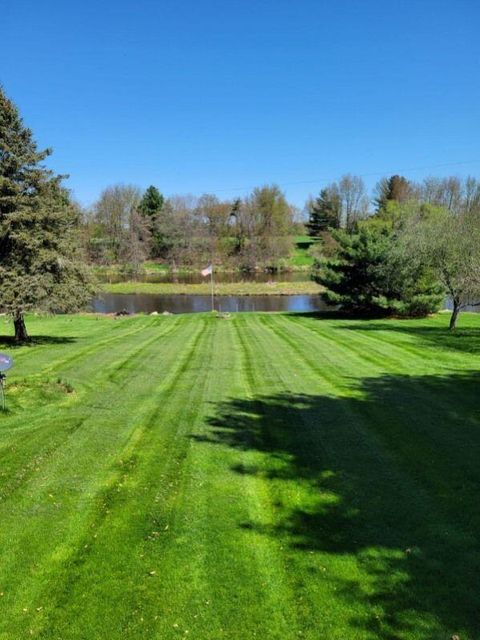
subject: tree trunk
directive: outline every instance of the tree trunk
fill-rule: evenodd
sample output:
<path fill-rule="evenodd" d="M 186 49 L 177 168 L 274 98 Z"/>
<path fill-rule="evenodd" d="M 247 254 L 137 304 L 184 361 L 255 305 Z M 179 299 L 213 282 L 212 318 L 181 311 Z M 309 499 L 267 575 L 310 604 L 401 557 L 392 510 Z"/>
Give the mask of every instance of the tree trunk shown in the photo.
<path fill-rule="evenodd" d="M 453 309 L 452 314 L 450 319 L 449 328 L 451 330 L 455 330 L 456 326 L 457 319 L 460 311 L 460 303 L 454 299 L 453 304 Z"/>
<path fill-rule="evenodd" d="M 18 312 L 14 315 L 15 343 L 21 343 L 28 342 L 29 338 L 24 319 L 23 313 Z"/>

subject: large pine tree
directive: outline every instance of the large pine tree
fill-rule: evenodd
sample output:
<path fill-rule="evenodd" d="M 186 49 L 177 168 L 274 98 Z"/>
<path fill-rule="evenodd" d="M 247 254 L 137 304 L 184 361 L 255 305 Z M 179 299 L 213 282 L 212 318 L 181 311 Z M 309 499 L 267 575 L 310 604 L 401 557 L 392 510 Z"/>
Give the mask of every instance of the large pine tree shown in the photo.
<path fill-rule="evenodd" d="M 325 290 L 322 294 L 328 303 L 341 306 L 342 311 L 358 314 L 377 315 L 421 316 L 437 311 L 444 297 L 444 292 L 433 271 L 420 256 L 408 258 L 398 249 L 398 234 L 388 223 L 373 220 L 361 222 L 355 232 L 337 230 L 332 233 L 337 245 L 333 255 L 323 256 L 316 260 L 313 273 L 314 280 L 323 286 Z"/>
<path fill-rule="evenodd" d="M 15 331 L 15 341 L 23 342 L 29 339 L 24 319 L 24 313 L 34 310 L 54 313 L 75 311 L 84 306 L 92 296 L 93 289 L 88 272 L 80 260 L 78 244 L 78 213 L 70 201 L 68 192 L 62 185 L 63 176 L 56 175 L 42 164 L 51 151 L 38 149 L 30 130 L 25 127 L 16 107 L 0 86 L 0 309 L 12 315 Z"/>
<path fill-rule="evenodd" d="M 164 197 L 160 192 L 155 186 L 151 185 L 146 190 L 141 200 L 139 207 L 140 212 L 145 216 L 148 216 L 152 218 L 158 215 L 161 211 L 164 205 Z"/>
<path fill-rule="evenodd" d="M 145 220 L 151 240 L 150 244 L 151 248 L 152 257 L 164 257 L 169 242 L 165 235 L 165 222 L 164 218 L 167 209 L 164 197 L 161 193 L 155 186 L 151 185 L 146 190 L 139 204 L 139 210 Z"/>
<path fill-rule="evenodd" d="M 321 190 L 319 196 L 309 204 L 309 219 L 306 225 L 310 236 L 317 237 L 323 232 L 329 229 L 339 228 L 341 215 L 341 203 L 337 191 L 331 188 L 326 188 Z"/>

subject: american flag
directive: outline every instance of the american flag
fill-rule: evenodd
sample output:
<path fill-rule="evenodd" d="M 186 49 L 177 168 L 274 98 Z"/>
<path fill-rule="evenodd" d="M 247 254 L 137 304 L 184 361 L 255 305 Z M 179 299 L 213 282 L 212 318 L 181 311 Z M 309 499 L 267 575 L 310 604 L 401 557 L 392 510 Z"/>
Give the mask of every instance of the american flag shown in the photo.
<path fill-rule="evenodd" d="M 212 274 L 212 271 L 213 269 L 211 264 L 201 271 L 201 275 L 204 277 L 205 277 Z"/>

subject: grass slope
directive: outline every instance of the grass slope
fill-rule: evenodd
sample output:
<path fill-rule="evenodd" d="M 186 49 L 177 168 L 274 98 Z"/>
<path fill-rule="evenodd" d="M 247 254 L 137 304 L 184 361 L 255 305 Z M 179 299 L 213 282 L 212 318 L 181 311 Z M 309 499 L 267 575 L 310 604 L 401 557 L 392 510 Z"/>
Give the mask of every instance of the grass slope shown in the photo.
<path fill-rule="evenodd" d="M 422 321 L 351 322 L 280 314 L 240 314 L 227 321 L 208 315 L 111 319 L 88 316 L 29 319 L 35 345 L 16 349 L 3 345 L 16 359 L 9 380 L 9 412 L 0 418 L 0 640 L 35 638 L 62 640 L 171 639 L 402 639 L 431 640 L 458 634 L 462 640 L 479 638 L 480 513 L 476 505 L 480 486 L 480 415 L 479 411 L 480 317 L 464 314 L 457 336 L 447 333 L 445 315 Z"/>

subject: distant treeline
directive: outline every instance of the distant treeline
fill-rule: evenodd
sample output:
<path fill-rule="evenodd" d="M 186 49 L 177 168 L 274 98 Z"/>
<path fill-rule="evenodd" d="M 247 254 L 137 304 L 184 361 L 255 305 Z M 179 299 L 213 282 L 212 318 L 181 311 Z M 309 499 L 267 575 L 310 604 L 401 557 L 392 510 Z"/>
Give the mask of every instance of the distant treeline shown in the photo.
<path fill-rule="evenodd" d="M 369 196 L 361 177 L 348 174 L 321 189 L 317 197 L 309 197 L 302 211 L 290 203 L 277 185 L 257 187 L 245 198 L 222 200 L 210 193 L 199 197 L 178 195 L 166 198 L 154 185 L 144 191 L 132 185 L 116 185 L 106 188 L 89 211 L 83 212 L 82 234 L 84 247 L 90 263 L 100 265 L 120 265 L 133 273 L 139 271 L 145 260 L 152 259 L 168 264 L 172 268 L 197 266 L 213 261 L 227 267 L 249 271 L 257 269 L 274 270 L 284 268 L 293 249 L 294 235 L 304 233 L 327 240 L 332 230 L 341 229 L 353 232 L 360 221 L 384 211 L 389 203 L 427 205 L 438 207 L 456 214 L 480 209 L 480 182 L 475 178 L 429 177 L 419 184 L 399 175 L 382 178 Z"/>
<path fill-rule="evenodd" d="M 418 183 L 399 175 L 382 178 L 377 184 L 371 197 L 367 195 L 363 181 L 359 176 L 345 175 L 338 182 L 334 182 L 324 187 L 317 198 L 310 198 L 306 206 L 308 217 L 307 226 L 310 234 L 315 236 L 326 230 L 342 228 L 349 230 L 353 229 L 358 221 L 386 209 L 388 202 L 426 204 L 442 208 L 456 214 L 466 211 L 480 210 L 480 181 L 473 177 L 462 179 L 454 176 L 443 178 L 429 177 Z"/>
<path fill-rule="evenodd" d="M 295 211 L 277 186 L 256 187 L 247 198 L 232 200 L 220 200 L 214 195 L 164 197 L 156 187 L 151 186 L 143 193 L 135 186 L 117 185 L 105 189 L 91 210 L 83 216 L 83 229 L 84 245 L 90 262 L 101 265 L 120 264 L 133 271 L 138 270 L 145 259 L 154 259 L 167 263 L 173 268 L 204 265 L 212 261 L 235 268 L 251 270 L 261 267 L 274 270 L 279 269 L 292 250 L 294 233 L 303 229 L 302 225 L 295 224 Z"/>

